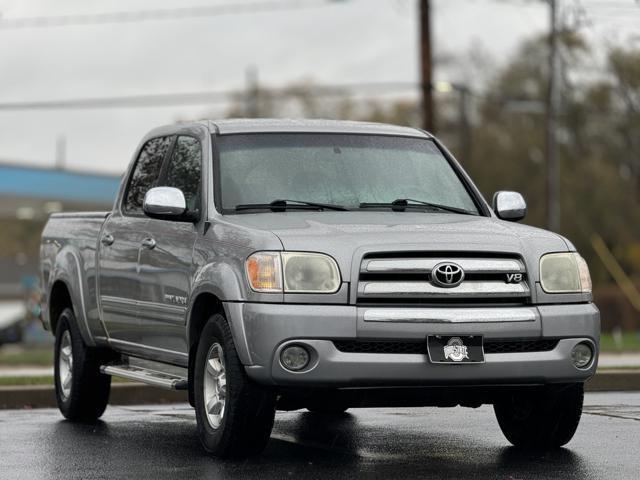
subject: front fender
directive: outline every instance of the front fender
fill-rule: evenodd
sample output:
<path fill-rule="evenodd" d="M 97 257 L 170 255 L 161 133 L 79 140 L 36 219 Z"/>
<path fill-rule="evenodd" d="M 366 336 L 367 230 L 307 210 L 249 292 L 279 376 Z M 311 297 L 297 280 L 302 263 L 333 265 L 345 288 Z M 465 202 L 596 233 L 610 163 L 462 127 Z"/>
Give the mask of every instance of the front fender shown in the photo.
<path fill-rule="evenodd" d="M 246 365 L 251 364 L 249 353 L 241 317 L 232 306 L 242 306 L 238 303 L 226 303 L 230 300 L 240 300 L 244 298 L 243 280 L 237 273 L 237 269 L 226 263 L 219 262 L 206 265 L 195 276 L 194 284 L 187 313 L 186 332 L 191 332 L 194 305 L 202 294 L 214 295 L 223 305 L 225 316 L 230 327 L 236 349 L 241 362 Z M 195 340 L 189 337 L 188 341 L 191 345 Z"/>
<path fill-rule="evenodd" d="M 229 301 L 240 300 L 244 298 L 244 290 L 242 284 L 243 279 L 237 274 L 237 269 L 227 263 L 221 262 L 217 262 L 206 265 L 198 271 L 195 276 L 192 291 L 192 298 L 196 298 L 201 293 L 205 292 L 213 294 L 221 301 Z"/>

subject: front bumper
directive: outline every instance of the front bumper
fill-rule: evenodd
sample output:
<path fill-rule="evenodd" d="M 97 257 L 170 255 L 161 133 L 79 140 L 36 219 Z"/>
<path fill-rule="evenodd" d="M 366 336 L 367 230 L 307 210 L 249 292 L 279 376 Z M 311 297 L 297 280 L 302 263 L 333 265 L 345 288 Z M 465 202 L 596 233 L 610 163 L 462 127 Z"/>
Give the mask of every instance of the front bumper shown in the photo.
<path fill-rule="evenodd" d="M 469 309 L 469 319 L 464 321 L 447 318 L 437 321 L 427 309 L 421 309 L 422 315 L 407 321 L 390 316 L 393 321 L 385 321 L 384 309 L 375 309 L 379 315 L 366 315 L 369 309 L 353 306 L 240 303 L 226 303 L 225 307 L 239 355 L 248 375 L 255 381 L 264 385 L 337 388 L 440 385 L 526 385 L 585 381 L 594 375 L 597 365 L 600 323 L 599 313 L 594 304 L 564 304 L 521 307 L 520 315 L 505 315 L 510 309 L 500 308 L 482 309 L 482 314 L 474 318 L 473 309 Z M 485 364 L 431 364 L 426 354 L 412 354 L 350 353 L 338 351 L 333 340 L 423 340 L 430 334 L 460 335 L 469 334 L 483 335 L 486 340 L 560 339 L 554 350 L 520 353 L 499 353 L 485 354 Z M 312 353 L 311 365 L 302 372 L 290 372 L 280 365 L 280 350 L 290 343 L 306 345 Z M 571 360 L 571 349 L 582 341 L 590 342 L 595 348 L 594 362 L 586 369 L 576 369 Z M 378 318 L 368 323 L 364 318 Z M 491 318 L 491 310 L 495 311 L 495 317 Z"/>

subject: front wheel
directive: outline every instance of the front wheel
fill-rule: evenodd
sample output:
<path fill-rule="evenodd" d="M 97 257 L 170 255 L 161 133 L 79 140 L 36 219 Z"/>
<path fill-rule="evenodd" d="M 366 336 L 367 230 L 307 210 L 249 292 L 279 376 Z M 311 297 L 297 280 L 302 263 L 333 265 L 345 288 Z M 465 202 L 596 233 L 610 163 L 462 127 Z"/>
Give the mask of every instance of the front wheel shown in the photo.
<path fill-rule="evenodd" d="M 242 458 L 260 453 L 265 447 L 270 437 L 275 415 L 275 395 L 251 381 L 247 376 L 237 354 L 229 327 L 224 316 L 217 314 L 212 316 L 202 332 L 198 343 L 194 368 L 194 381 L 195 405 L 198 433 L 202 444 L 206 451 L 223 458 L 230 457 Z"/>
<path fill-rule="evenodd" d="M 70 420 L 79 421 L 95 421 L 104 413 L 109 399 L 111 381 L 111 377 L 100 373 L 99 369 L 101 365 L 107 358 L 100 350 L 86 346 L 83 341 L 72 309 L 66 308 L 59 316 L 56 331 L 54 363 L 55 392 L 58 406 L 63 416 Z"/>
<path fill-rule="evenodd" d="M 573 384 L 548 386 L 537 390 L 528 392 L 524 390 L 513 393 L 503 400 L 494 404 L 494 408 L 499 425 L 506 438 L 514 445 L 518 447 L 540 449 L 549 449 L 558 448 L 569 442 L 575 434 L 581 417 L 584 393 L 583 383 Z"/>

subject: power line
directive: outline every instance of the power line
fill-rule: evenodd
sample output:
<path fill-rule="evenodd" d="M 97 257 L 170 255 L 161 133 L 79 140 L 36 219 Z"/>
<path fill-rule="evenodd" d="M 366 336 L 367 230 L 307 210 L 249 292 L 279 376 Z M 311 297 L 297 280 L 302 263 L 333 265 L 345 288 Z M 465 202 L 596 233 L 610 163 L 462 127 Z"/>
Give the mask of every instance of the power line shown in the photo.
<path fill-rule="evenodd" d="M 204 103 L 217 103 L 226 101 L 240 91 L 231 91 L 227 92 L 202 92 L 136 95 L 116 97 L 101 97 L 70 99 L 35 101 L 13 102 L 0 103 L 0 111 L 41 110 L 86 109 L 115 108 L 156 107 L 176 105 L 184 105 Z"/>
<path fill-rule="evenodd" d="M 186 105 L 204 105 L 230 103 L 253 93 L 245 89 L 232 89 L 234 90 L 151 94 L 105 97 L 90 97 L 70 99 L 45 100 L 10 102 L 0 102 L 0 111 L 70 110 L 122 108 L 147 108 Z M 292 85 L 281 88 L 259 87 L 260 96 L 285 99 L 308 95 L 314 97 L 325 97 L 352 96 L 360 98 L 375 98 L 371 96 L 411 92 L 417 94 L 421 92 L 422 83 L 400 81 L 380 82 L 333 84 Z M 435 91 L 444 94 L 455 91 L 465 90 L 465 94 L 477 101 L 483 101 L 506 106 L 509 111 L 538 114 L 544 111 L 544 105 L 538 98 L 518 97 L 499 95 L 483 95 L 468 89 L 466 85 L 452 83 L 447 91 L 438 89 L 439 82 L 435 82 Z"/>
<path fill-rule="evenodd" d="M 93 14 L 82 14 L 5 18 L 0 17 L 0 29 L 47 28 L 58 27 L 79 26 L 156 21 L 178 20 L 227 15 L 265 13 L 286 10 L 297 10 L 320 7 L 338 3 L 339 0 L 275 0 L 269 1 L 242 3 L 232 3 L 219 5 L 184 7 L 162 9 L 127 11 Z"/>
<path fill-rule="evenodd" d="M 8 102 L 0 103 L 0 111 L 51 110 L 122 108 L 159 107 L 178 105 L 201 105 L 232 102 L 234 98 L 246 96 L 246 90 L 230 90 L 226 91 L 206 91 L 183 93 L 153 94 L 123 96 L 115 97 L 101 97 L 36 101 Z M 379 92 L 400 92 L 417 89 L 419 85 L 412 82 L 377 82 L 369 83 L 303 86 L 277 89 L 261 88 L 261 93 L 269 94 L 273 97 L 293 97 L 302 90 L 308 88 L 311 95 L 328 97 L 359 93 L 365 91 L 372 93 Z"/>
<path fill-rule="evenodd" d="M 590 8 L 637 8 L 640 4 L 637 0 L 633 0 L 603 1 L 594 1 L 589 0 L 581 2 L 585 7 Z"/>
<path fill-rule="evenodd" d="M 624 3 L 618 3 L 608 2 L 604 3 L 592 2 L 581 0 L 577 0 L 577 4 L 581 7 L 583 12 L 586 13 L 590 11 L 595 14 L 598 18 L 605 17 L 614 17 L 622 19 L 631 18 L 632 15 L 640 13 L 640 1 L 636 0 L 630 0 Z M 592 11 L 597 10 L 597 14 Z"/>

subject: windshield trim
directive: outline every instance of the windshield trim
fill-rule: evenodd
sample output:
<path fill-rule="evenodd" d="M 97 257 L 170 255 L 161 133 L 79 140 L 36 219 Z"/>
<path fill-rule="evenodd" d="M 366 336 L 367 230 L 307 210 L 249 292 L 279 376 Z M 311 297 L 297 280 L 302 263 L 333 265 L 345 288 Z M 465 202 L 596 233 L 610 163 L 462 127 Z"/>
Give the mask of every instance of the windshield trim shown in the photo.
<path fill-rule="evenodd" d="M 226 134 L 212 133 L 211 138 L 213 165 L 213 171 L 214 193 L 213 197 L 215 210 L 222 215 L 240 215 L 248 213 L 274 213 L 270 210 L 238 211 L 233 208 L 223 208 L 221 194 L 220 153 L 218 143 L 218 139 L 225 136 L 252 135 L 307 135 L 311 133 L 315 135 L 337 135 L 360 136 L 391 137 L 406 138 L 406 135 L 394 135 L 371 133 L 345 133 L 325 132 L 319 133 L 315 132 L 293 131 L 279 131 L 277 132 L 259 132 Z M 431 142 L 445 159 L 450 166 L 477 208 L 479 216 L 492 217 L 490 208 L 478 189 L 473 184 L 470 178 L 453 156 L 434 136 L 428 137 L 411 137 L 427 142 Z M 366 210 L 358 208 L 350 208 L 348 212 L 361 212 Z M 308 212 L 322 213 L 328 210 L 310 210 Z"/>

